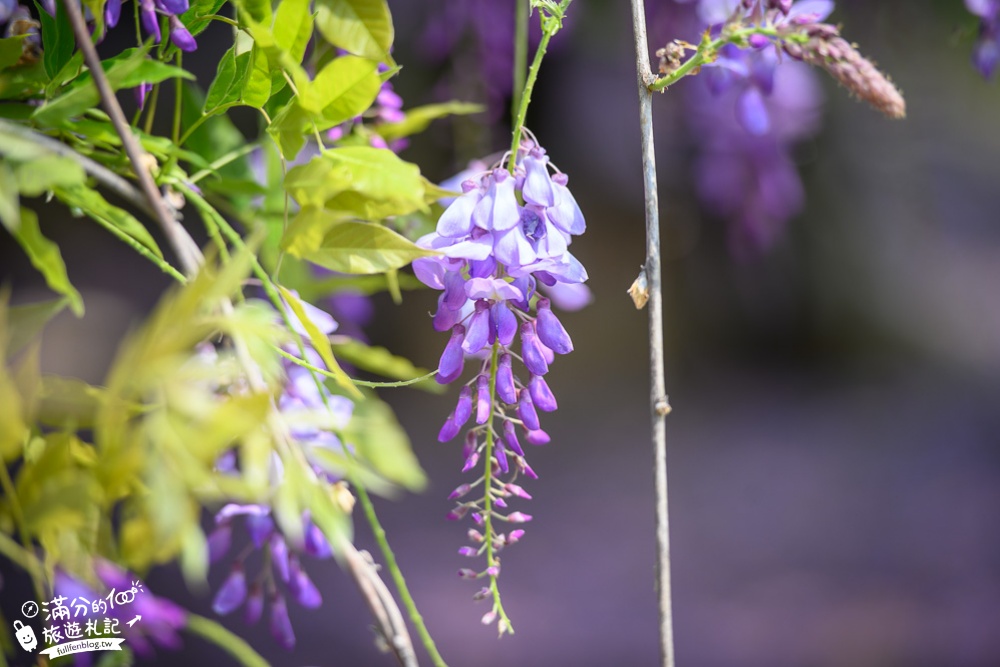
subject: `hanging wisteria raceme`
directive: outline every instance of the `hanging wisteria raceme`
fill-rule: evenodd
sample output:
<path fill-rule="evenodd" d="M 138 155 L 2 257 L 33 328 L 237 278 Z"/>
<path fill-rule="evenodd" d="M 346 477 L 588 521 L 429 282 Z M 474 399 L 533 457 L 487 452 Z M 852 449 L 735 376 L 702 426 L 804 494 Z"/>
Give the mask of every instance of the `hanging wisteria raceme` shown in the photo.
<path fill-rule="evenodd" d="M 493 597 L 494 606 L 482 619 L 486 625 L 498 620 L 501 633 L 511 629 L 501 606 L 496 582 L 500 572 L 499 550 L 520 540 L 526 531 L 519 527 L 533 517 L 520 511 L 509 511 L 508 500 L 531 498 L 517 482 L 521 476 L 536 479 L 521 442 L 542 446 L 550 441 L 538 413 L 555 411 L 557 402 L 545 379 L 556 354 L 567 354 L 574 348 L 570 337 L 551 308 L 551 301 L 535 292 L 539 285 L 577 285 L 588 279 L 584 267 L 568 250 L 572 237 L 585 232 L 585 220 L 567 185 L 567 176 L 554 168 L 544 150 L 532 139 L 525 139 L 514 156 L 461 182 L 463 194 L 452 201 L 440 218 L 435 231 L 419 240 L 418 245 L 440 251 L 441 255 L 417 260 L 412 264 L 419 280 L 442 292 L 432 324 L 437 331 L 451 332 L 438 366 L 437 381 L 445 385 L 461 378 L 468 358 L 475 359 L 476 373 L 460 389 L 457 405 L 441 427 L 438 438 L 442 443 L 456 438 L 471 418 L 473 424 L 464 437 L 463 472 L 482 470 L 478 478 L 455 489 L 449 497 L 457 503 L 447 518 L 457 520 L 469 516 L 477 526 L 468 532 L 471 545 L 460 548 L 461 556 L 486 557 L 483 569 L 462 568 L 459 573 L 463 578 L 490 580 L 475 598 Z"/>
<path fill-rule="evenodd" d="M 991 79 L 1000 63 L 1000 0 L 965 0 L 965 4 L 968 10 L 980 19 L 979 34 L 973 50 L 972 59 L 974 65 L 984 78 Z"/>
<path fill-rule="evenodd" d="M 210 561 L 214 563 L 222 559 L 231 549 L 234 523 L 241 518 L 251 541 L 239 551 L 231 564 L 229 573 L 213 598 L 213 610 L 220 615 L 227 615 L 242 607 L 245 624 L 254 625 L 261 619 L 266 605 L 269 610 L 269 630 L 277 643 L 287 649 L 293 648 L 296 640 L 287 609 L 286 594 L 304 608 L 315 609 L 322 605 L 322 596 L 306 572 L 304 558 L 327 559 L 332 555 L 332 549 L 318 526 L 312 522 L 308 513 L 302 515 L 301 537 L 294 541 L 286 535 L 266 505 L 230 503 L 215 515 L 215 527 L 208 537 Z M 321 383 L 317 383 L 309 369 L 286 359 L 282 363 L 286 383 L 277 403 L 288 425 L 293 444 L 301 450 L 317 476 L 333 484 L 340 481 L 322 466 L 316 453 L 319 448 L 342 453 L 343 444 L 335 432 L 347 426 L 353 411 L 353 403 L 347 398 L 333 394 Z M 338 329 L 338 323 L 327 313 L 301 300 L 300 305 L 313 327 L 325 336 Z M 221 456 L 215 467 L 222 473 L 235 472 L 236 454 L 231 451 Z M 251 578 L 246 573 L 246 560 L 256 551 L 262 552 L 264 564 Z M 311 365 L 326 369 L 322 357 L 307 344 L 304 349 L 306 359 Z M 285 308 L 288 319 L 296 333 L 306 334 L 306 328 L 291 308 Z M 282 476 L 282 464 L 277 455 L 271 455 L 271 471 L 275 484 Z M 212 346 L 204 346 L 201 355 L 206 363 L 212 363 L 216 354 Z M 290 345 L 286 351 L 295 354 L 298 348 Z"/>
<path fill-rule="evenodd" d="M 672 25 L 687 23 L 691 32 L 704 32 L 726 43 L 702 61 L 702 74 L 684 88 L 690 119 L 699 148 L 695 171 L 697 193 L 706 209 L 730 221 L 730 247 L 736 255 L 748 255 L 771 246 L 804 204 L 804 191 L 791 152 L 796 143 L 818 131 L 822 94 L 808 64 L 825 70 L 853 94 L 891 118 L 905 117 L 905 102 L 895 86 L 852 45 L 841 37 L 837 28 L 823 22 L 835 8 L 831 0 L 700 0 L 693 6 L 681 0 L 653 18 L 654 25 L 667 18 Z M 673 42 L 660 51 L 660 73 L 668 76 L 682 65 L 686 51 L 697 48 L 685 42 Z"/>

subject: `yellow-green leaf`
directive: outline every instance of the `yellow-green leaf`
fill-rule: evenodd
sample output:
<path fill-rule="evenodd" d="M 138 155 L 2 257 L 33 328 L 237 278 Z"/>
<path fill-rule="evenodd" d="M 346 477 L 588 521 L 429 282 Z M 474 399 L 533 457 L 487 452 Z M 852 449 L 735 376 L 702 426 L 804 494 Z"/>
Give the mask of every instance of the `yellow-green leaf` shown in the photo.
<path fill-rule="evenodd" d="M 322 245 L 318 250 L 305 254 L 302 258 L 334 271 L 353 274 L 366 274 L 381 273 L 408 265 L 416 258 L 439 254 L 434 251 L 422 248 L 395 232 L 375 223 L 346 222 L 332 228 L 323 239 Z"/>
<path fill-rule="evenodd" d="M 307 315 L 302 303 L 295 294 L 283 287 L 278 286 L 285 301 L 289 306 L 295 316 L 303 326 L 312 345 L 322 358 L 328 369 L 336 378 L 336 382 L 350 394 L 358 399 L 364 397 L 359 389 L 355 386 L 350 377 L 343 371 L 334 357 L 329 339 L 321 332 Z"/>
<path fill-rule="evenodd" d="M 328 42 L 351 53 L 363 56 L 392 67 L 396 64 L 389 53 L 394 37 L 394 30 L 388 6 L 385 0 L 317 0 L 315 7 L 316 15 L 316 26 Z"/>

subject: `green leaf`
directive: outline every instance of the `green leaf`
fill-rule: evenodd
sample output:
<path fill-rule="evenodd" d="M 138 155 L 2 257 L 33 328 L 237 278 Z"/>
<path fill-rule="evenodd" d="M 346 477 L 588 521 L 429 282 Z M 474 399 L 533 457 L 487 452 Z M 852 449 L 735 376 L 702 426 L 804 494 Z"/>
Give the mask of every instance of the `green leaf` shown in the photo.
<path fill-rule="evenodd" d="M 23 418 L 23 403 L 13 377 L 9 374 L 7 364 L 0 362 L 0 464 L 15 458 L 20 454 L 28 427 Z M 7 358 L 6 350 L 8 341 L 8 313 L 7 304 L 9 293 L 3 290 L 0 294 L 0 353 L 0 357 Z"/>
<path fill-rule="evenodd" d="M 19 196 L 16 178 L 10 164 L 4 161 L 0 161 L 0 223 L 13 235 L 20 226 L 20 211 Z"/>
<path fill-rule="evenodd" d="M 8 359 L 16 355 L 33 340 L 37 338 L 48 321 L 64 309 L 68 302 L 67 298 L 61 298 L 48 301 L 11 307 L 8 312 L 8 326 L 9 340 L 7 344 L 6 355 Z"/>
<path fill-rule="evenodd" d="M 381 85 L 377 70 L 377 63 L 370 59 L 347 55 L 333 60 L 317 74 L 313 82 L 304 90 L 300 90 L 300 103 L 306 111 L 320 114 L 322 123 L 318 123 L 320 130 L 333 126 L 359 115 L 371 106 L 379 92 Z"/>
<path fill-rule="evenodd" d="M 315 6 L 317 27 L 328 42 L 351 53 L 384 63 L 391 67 L 396 65 L 389 52 L 394 36 L 393 24 L 387 3 L 383 0 L 317 0 Z"/>
<path fill-rule="evenodd" d="M 282 156 L 287 160 L 294 160 L 305 144 L 305 128 L 308 127 L 309 117 L 297 102 L 297 98 L 293 98 L 273 118 L 267 129 L 268 133 L 278 146 Z"/>
<path fill-rule="evenodd" d="M 55 155 L 47 155 L 43 153 L 34 159 L 18 165 L 15 170 L 15 174 L 20 192 L 27 196 L 38 196 L 57 187 L 67 187 L 84 184 L 85 179 L 85 173 L 82 167 L 76 162 L 68 158 Z"/>
<path fill-rule="evenodd" d="M 261 109 L 271 95 L 270 72 L 267 57 L 253 42 L 247 32 L 239 31 L 236 38 L 236 42 L 224 55 L 219 64 L 216 77 L 210 86 L 204 104 L 204 113 L 216 114 L 232 106 L 243 105 Z"/>
<path fill-rule="evenodd" d="M 297 295 L 283 287 L 278 286 L 285 301 L 289 306 L 294 316 L 301 324 L 305 330 L 312 345 L 322 358 L 328 369 L 336 378 L 337 383 L 350 394 L 358 399 L 364 397 L 359 389 L 355 386 L 348 375 L 342 370 L 333 354 L 329 339 L 321 332 L 307 315 L 305 309 Z"/>
<path fill-rule="evenodd" d="M 43 51 L 43 64 L 47 74 L 50 79 L 56 76 L 71 59 L 75 50 L 75 38 L 69 18 L 61 1 L 55 3 L 56 15 L 52 17 L 36 0 L 35 4 L 38 9 L 38 14 L 41 25 L 41 32 Z"/>
<path fill-rule="evenodd" d="M 432 371 L 416 366 L 404 357 L 395 355 L 385 348 L 378 346 L 370 346 L 358 340 L 337 336 L 332 342 L 334 352 L 343 360 L 358 368 L 395 380 L 411 380 L 427 376 Z M 431 388 L 436 392 L 440 391 L 443 386 L 430 379 L 415 386 L 427 385 L 421 388 Z"/>
<path fill-rule="evenodd" d="M 182 69 L 147 59 L 150 42 L 140 48 L 129 49 L 103 63 L 108 81 L 113 90 L 125 87 L 133 87 L 144 81 L 155 82 L 176 76 L 187 78 L 193 78 L 191 74 Z M 40 124 L 52 126 L 98 105 L 100 98 L 94 82 L 86 72 L 78 78 L 67 92 L 38 108 L 33 115 L 34 120 Z"/>
<path fill-rule="evenodd" d="M 235 4 L 255 22 L 267 26 L 271 25 L 272 19 L 271 0 L 238 0 Z"/>
<path fill-rule="evenodd" d="M 84 309 L 82 298 L 70 282 L 66 272 L 66 268 L 57 245 L 42 235 L 38 223 L 36 213 L 23 207 L 20 212 L 21 216 L 21 223 L 14 235 L 24 249 L 31 262 L 43 275 L 49 287 L 55 291 L 68 297 L 71 309 L 78 317 L 83 315 Z"/>
<path fill-rule="evenodd" d="M 55 428 L 68 427 L 78 429 L 91 428 L 104 395 L 103 390 L 77 379 L 57 376 L 43 376 L 37 418 L 41 424 Z"/>
<path fill-rule="evenodd" d="M 277 46 L 288 53 L 290 58 L 296 62 L 301 62 L 307 45 L 313 30 L 313 17 L 309 10 L 310 0 L 282 0 L 275 13 L 273 33 Z"/>
<path fill-rule="evenodd" d="M 323 206 L 327 200 L 343 190 L 345 186 L 350 180 L 350 169 L 348 165 L 342 164 L 335 165 L 330 161 L 318 156 L 304 164 L 294 167 L 287 172 L 284 183 L 285 189 L 301 206 L 305 207 L 310 205 Z"/>
<path fill-rule="evenodd" d="M 327 151 L 306 164 L 290 170 L 286 179 L 286 191 L 302 205 L 322 204 L 331 209 L 345 212 L 366 220 L 375 220 L 425 209 L 424 182 L 417 166 L 402 160 L 391 151 L 367 146 L 351 146 Z"/>
<path fill-rule="evenodd" d="M 196 36 L 208 28 L 211 23 L 210 17 L 218 13 L 227 0 L 192 0 L 189 5 L 189 9 L 180 16 L 181 22 L 193 36 Z M 166 54 L 169 58 L 177 47 L 171 43 Z"/>
<path fill-rule="evenodd" d="M 486 109 L 483 105 L 457 101 L 451 101 L 445 103 L 428 105 L 415 108 L 406 111 L 404 120 L 393 123 L 383 123 L 376 126 L 376 130 L 385 140 L 389 141 L 421 132 L 434 120 L 449 115 L 464 115 L 480 113 Z"/>
<path fill-rule="evenodd" d="M 359 459 L 366 463 L 387 479 L 413 491 L 419 491 L 426 486 L 426 477 L 413 453 L 408 437 L 397 420 L 391 408 L 372 393 L 366 400 L 356 404 L 351 421 L 344 434 L 345 441 L 354 445 Z"/>
<path fill-rule="evenodd" d="M 70 207 L 79 209 L 88 216 L 117 228 L 146 247 L 158 257 L 163 258 L 162 252 L 149 232 L 132 214 L 107 202 L 99 192 L 85 186 L 59 187 L 55 189 L 55 196 Z"/>
<path fill-rule="evenodd" d="M 23 52 L 25 36 L 16 36 L 18 37 L 0 38 L 0 71 L 16 65 L 22 56 Z"/>
<path fill-rule="evenodd" d="M 284 232 L 280 244 L 281 249 L 297 257 L 320 248 L 324 238 L 329 229 L 336 225 L 346 221 L 345 216 L 338 216 L 324 209 L 313 206 L 308 206 L 301 209 Z"/>
<path fill-rule="evenodd" d="M 334 271 L 352 274 L 366 274 L 381 273 L 408 265 L 416 258 L 439 254 L 434 251 L 424 249 L 393 231 L 374 223 L 345 222 L 332 228 L 326 235 L 319 249 L 305 254 L 302 258 Z"/>

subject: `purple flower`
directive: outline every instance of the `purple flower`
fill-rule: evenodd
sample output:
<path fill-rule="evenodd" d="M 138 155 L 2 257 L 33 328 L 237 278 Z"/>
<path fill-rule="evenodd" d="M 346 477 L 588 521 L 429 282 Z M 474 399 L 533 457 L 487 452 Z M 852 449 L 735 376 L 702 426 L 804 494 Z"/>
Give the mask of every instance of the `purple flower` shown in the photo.
<path fill-rule="evenodd" d="M 295 647 L 296 639 L 288 613 L 286 603 L 284 597 L 279 594 L 272 596 L 271 605 L 271 610 L 269 628 L 272 635 L 278 644 L 284 648 L 290 650 Z"/>
<path fill-rule="evenodd" d="M 176 15 L 171 15 L 169 19 L 171 41 L 182 51 L 187 52 L 192 52 L 197 50 L 197 44 L 193 36 L 183 24 Z"/>
<path fill-rule="evenodd" d="M 241 606 L 246 598 L 247 592 L 246 580 L 242 565 L 237 562 L 213 599 L 212 607 L 214 612 L 220 615 L 227 615 Z"/>
<path fill-rule="evenodd" d="M 991 79 L 1000 63 L 1000 0 L 965 0 L 965 5 L 970 12 L 980 18 L 979 34 L 973 50 L 972 59 L 974 65 L 984 78 Z"/>
<path fill-rule="evenodd" d="M 573 343 L 545 297 L 536 299 L 536 285 L 577 287 L 588 278 L 585 269 L 568 250 L 573 238 L 587 228 L 582 213 L 567 186 L 568 178 L 553 168 L 544 150 L 531 139 L 523 143 L 509 172 L 501 165 L 463 173 L 462 194 L 449 202 L 434 231 L 420 239 L 417 244 L 441 253 L 413 262 L 416 277 L 430 287 L 442 291 L 432 325 L 439 331 L 451 329 L 451 336 L 439 361 L 437 381 L 445 385 L 461 376 L 466 354 L 485 358 L 475 380 L 476 424 L 467 434 L 463 451 L 463 473 L 473 469 L 484 455 L 488 473 L 511 483 L 519 475 L 537 477 L 528 465 L 514 423 L 522 424 L 529 442 L 542 445 L 550 439 L 542 429 L 535 403 L 544 411 L 556 410 L 556 399 L 543 379 L 556 353 L 565 354 L 573 350 Z M 500 519 L 510 497 L 531 498 L 523 492 L 516 494 L 486 482 L 484 503 L 461 502 L 447 515 L 451 521 L 470 515 L 478 525 L 485 526 L 486 507 Z M 472 414 L 472 389 L 467 385 L 461 389 L 458 405 L 441 427 L 438 437 L 442 442 L 454 438 Z M 513 342 L 520 332 L 520 357 L 531 378 L 527 387 L 513 374 Z M 509 542 L 491 526 L 491 536 L 478 535 L 498 550 Z M 500 571 L 492 551 L 487 551 L 487 568 L 479 576 L 497 577 Z M 453 501 L 465 496 L 477 484 L 460 486 L 449 496 Z M 578 306 L 590 298 L 584 287 L 569 296 Z M 481 553 L 478 547 L 462 547 L 460 554 L 473 557 Z M 529 516 L 516 511 L 505 518 L 522 522 Z M 493 418 L 501 419 L 500 436 L 494 428 Z"/>

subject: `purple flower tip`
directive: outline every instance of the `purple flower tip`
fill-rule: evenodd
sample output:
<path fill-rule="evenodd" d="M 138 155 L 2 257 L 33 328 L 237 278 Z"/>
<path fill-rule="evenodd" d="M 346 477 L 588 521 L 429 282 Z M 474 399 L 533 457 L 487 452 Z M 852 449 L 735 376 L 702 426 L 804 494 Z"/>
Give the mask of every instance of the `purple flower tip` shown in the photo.
<path fill-rule="evenodd" d="M 440 430 L 438 436 L 438 440 L 443 443 L 452 440 L 458 434 L 461 429 L 461 425 L 456 422 L 455 413 L 453 411 L 445 421 Z"/>
<path fill-rule="evenodd" d="M 548 371 L 548 364 L 538 338 L 536 334 L 534 322 L 528 321 L 521 324 L 521 333 L 522 355 L 525 365 L 532 374 L 539 375 L 545 375 Z"/>
<path fill-rule="evenodd" d="M 539 446 L 548 444 L 551 440 L 550 436 L 544 430 L 539 429 L 528 431 L 525 437 L 526 441 L 530 444 Z"/>
<path fill-rule="evenodd" d="M 532 516 L 518 511 L 514 511 L 506 517 L 508 521 L 514 523 L 523 523 L 528 522 L 532 520 Z"/>
<path fill-rule="evenodd" d="M 247 595 L 247 588 L 245 576 L 242 566 L 237 564 L 219 589 L 213 601 L 212 608 L 218 615 L 225 615 L 230 613 L 241 606 Z"/>
<path fill-rule="evenodd" d="M 512 371 L 512 359 L 510 354 L 505 353 L 500 356 L 498 366 L 496 386 L 496 390 L 499 397 L 504 403 L 511 404 L 516 404 L 517 400 L 517 392 L 515 387 L 514 378 Z"/>
<path fill-rule="evenodd" d="M 448 499 L 453 500 L 457 499 L 467 494 L 471 489 L 471 485 L 466 483 L 461 485 L 449 494 Z"/>
<path fill-rule="evenodd" d="M 551 310 L 549 299 L 539 299 L 538 306 L 537 329 L 538 337 L 544 345 L 559 354 L 567 354 L 573 350 L 573 344 L 568 334 L 556 316 Z"/>
<path fill-rule="evenodd" d="M 458 577 L 465 579 L 474 579 L 478 578 L 478 574 L 474 571 L 467 568 L 463 568 L 458 571 Z"/>
<path fill-rule="evenodd" d="M 435 380 L 441 384 L 447 384 L 455 380 L 461 375 L 464 365 L 464 357 L 462 345 L 466 332 L 465 326 L 460 325 L 454 325 L 451 336 L 441 357 L 439 364 L 439 372 Z"/>
<path fill-rule="evenodd" d="M 291 564 L 292 566 L 292 576 L 289 582 L 289 589 L 296 600 L 301 606 L 310 609 L 318 608 L 322 603 L 322 597 L 319 591 L 303 569 L 302 570 L 298 562 L 293 560 Z"/>
<path fill-rule="evenodd" d="M 287 605 L 283 596 L 277 595 L 272 599 L 269 629 L 278 644 L 284 648 L 290 650 L 295 646 L 296 640 L 287 609 Z"/>
<path fill-rule="evenodd" d="M 260 583 L 255 583 L 251 586 L 244 610 L 244 622 L 248 625 L 255 625 L 262 615 L 264 602 L 263 597 L 263 591 Z"/>
<path fill-rule="evenodd" d="M 192 52 L 197 50 L 197 43 L 193 36 L 176 15 L 172 15 L 169 20 L 171 41 L 182 51 L 187 52 Z"/>
<path fill-rule="evenodd" d="M 467 557 L 473 557 L 477 556 L 478 551 L 474 548 L 469 546 L 463 546 L 458 551 L 459 555 Z"/>
<path fill-rule="evenodd" d="M 526 531 L 522 529 L 517 529 L 510 532 L 507 538 L 507 542 L 510 544 L 513 544 L 519 541 L 524 535 Z"/>

